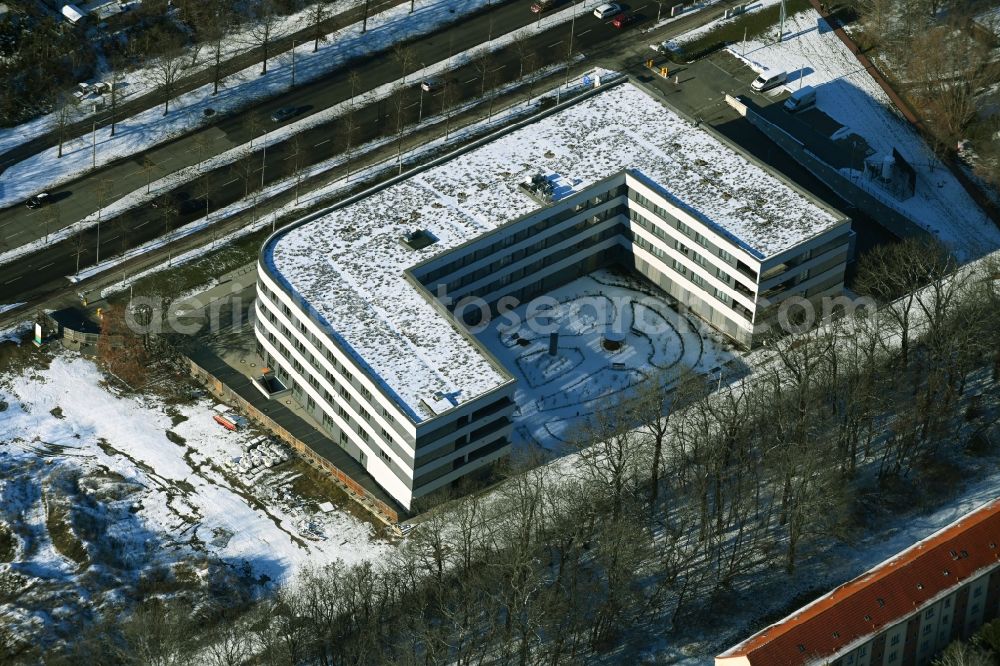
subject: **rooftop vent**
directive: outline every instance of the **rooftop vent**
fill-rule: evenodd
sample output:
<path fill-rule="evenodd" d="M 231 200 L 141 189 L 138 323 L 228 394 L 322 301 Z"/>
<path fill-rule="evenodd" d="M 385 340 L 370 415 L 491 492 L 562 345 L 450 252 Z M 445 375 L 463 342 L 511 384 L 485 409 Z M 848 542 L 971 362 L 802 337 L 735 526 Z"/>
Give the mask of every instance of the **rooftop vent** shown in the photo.
<path fill-rule="evenodd" d="M 435 236 L 428 231 L 423 229 L 416 229 L 405 234 L 400 238 L 400 242 L 411 250 L 420 250 L 434 243 L 438 240 Z"/>
<path fill-rule="evenodd" d="M 519 184 L 521 189 L 534 199 L 542 203 L 547 204 L 553 202 L 555 187 L 551 180 L 544 175 L 539 173 L 532 176 L 530 181 Z"/>

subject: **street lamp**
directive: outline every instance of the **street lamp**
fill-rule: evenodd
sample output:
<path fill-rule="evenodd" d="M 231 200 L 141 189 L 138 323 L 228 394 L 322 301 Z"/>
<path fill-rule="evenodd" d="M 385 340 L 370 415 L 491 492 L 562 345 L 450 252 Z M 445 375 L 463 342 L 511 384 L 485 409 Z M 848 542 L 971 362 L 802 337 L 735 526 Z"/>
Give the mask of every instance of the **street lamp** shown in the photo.
<path fill-rule="evenodd" d="M 418 114 L 418 125 L 422 120 L 422 114 L 424 90 L 424 85 L 425 84 L 421 83 L 420 88 L 420 92 Z M 421 63 L 422 69 L 426 69 L 426 65 L 422 62 Z"/>

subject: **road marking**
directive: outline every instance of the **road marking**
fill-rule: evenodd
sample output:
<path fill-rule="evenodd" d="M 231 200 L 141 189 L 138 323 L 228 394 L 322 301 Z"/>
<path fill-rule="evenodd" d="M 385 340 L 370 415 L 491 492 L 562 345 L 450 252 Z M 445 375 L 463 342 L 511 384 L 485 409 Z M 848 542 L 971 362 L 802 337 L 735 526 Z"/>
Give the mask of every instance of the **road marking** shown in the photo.
<path fill-rule="evenodd" d="M 590 29 L 577 33 L 576 37 L 581 37 L 585 35 L 590 32 L 591 32 L 591 29 Z"/>
<path fill-rule="evenodd" d="M 642 5 L 642 6 L 635 9 L 634 12 L 637 13 L 644 9 L 649 5 L 647 3 L 646 5 Z"/>
<path fill-rule="evenodd" d="M 17 231 L 19 232 L 15 232 L 8 234 L 8 237 L 12 238 L 21 234 L 25 232 L 22 231 Z"/>
<path fill-rule="evenodd" d="M 331 139 L 328 138 L 318 143 L 314 144 L 314 147 L 317 147 L 324 144 L 329 142 Z"/>
<path fill-rule="evenodd" d="M 404 108 L 408 109 L 418 105 L 418 102 L 415 102 L 405 107 Z"/>
<path fill-rule="evenodd" d="M 5 285 L 22 279 L 23 276 L 19 276 L 5 282 L 4 283 Z"/>
<path fill-rule="evenodd" d="M 480 77 L 474 77 L 462 82 L 465 83 L 469 83 L 477 80 Z"/>
<path fill-rule="evenodd" d="M 131 177 L 136 175 L 140 173 L 142 173 L 143 170 L 142 169 L 131 172 L 125 177 Z"/>
<path fill-rule="evenodd" d="M 225 187 L 233 183 L 238 182 L 239 178 L 235 178 L 223 184 L 222 187 Z"/>
<path fill-rule="evenodd" d="M 54 265 L 55 262 L 51 262 L 41 267 L 40 266 L 38 270 L 42 270 L 49 267 Z"/>
<path fill-rule="evenodd" d="M 151 221 L 148 220 L 136 225 L 136 228 L 142 227 L 150 222 Z"/>
<path fill-rule="evenodd" d="M 504 64 L 500 66 L 490 71 L 494 72 L 499 71 L 507 67 L 507 64 Z"/>
<path fill-rule="evenodd" d="M 548 46 L 547 48 L 553 48 L 563 43 L 564 40 L 561 40 L 557 42 L 549 45 Z"/>
<path fill-rule="evenodd" d="M 291 154 L 284 158 L 283 157 L 283 161 L 286 161 L 293 158 L 297 156 L 296 154 Z"/>

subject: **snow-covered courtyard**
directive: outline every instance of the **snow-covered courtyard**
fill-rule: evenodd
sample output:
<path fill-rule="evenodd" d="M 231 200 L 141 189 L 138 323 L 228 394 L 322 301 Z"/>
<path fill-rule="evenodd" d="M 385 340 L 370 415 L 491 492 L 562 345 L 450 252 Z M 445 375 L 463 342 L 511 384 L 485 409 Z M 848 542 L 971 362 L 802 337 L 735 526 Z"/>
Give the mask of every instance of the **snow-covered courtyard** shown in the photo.
<path fill-rule="evenodd" d="M 664 295 L 640 278 L 607 270 L 601 270 L 575 280 L 531 302 L 525 303 L 493 320 L 478 336 L 490 352 L 517 378 L 514 445 L 537 445 L 559 453 L 589 416 L 629 394 L 645 381 L 675 383 L 686 368 L 698 373 L 719 373 L 722 366 L 740 363 L 719 334 L 692 315 L 680 314 Z M 550 335 L 557 334 L 556 354 L 550 354 Z"/>

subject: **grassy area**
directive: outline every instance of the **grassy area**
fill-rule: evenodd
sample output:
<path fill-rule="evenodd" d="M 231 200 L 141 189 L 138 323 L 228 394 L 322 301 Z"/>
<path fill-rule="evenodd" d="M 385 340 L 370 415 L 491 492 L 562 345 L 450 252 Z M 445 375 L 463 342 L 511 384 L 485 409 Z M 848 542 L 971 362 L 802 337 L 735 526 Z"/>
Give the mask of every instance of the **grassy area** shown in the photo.
<path fill-rule="evenodd" d="M 254 261 L 264 240 L 270 233 L 270 228 L 249 235 L 230 243 L 191 262 L 173 269 L 160 271 L 137 281 L 133 287 L 133 293 L 137 296 L 153 296 L 158 295 L 171 298 L 187 291 L 206 284 L 217 277 Z M 128 292 L 120 292 L 120 298 Z"/>
<path fill-rule="evenodd" d="M 690 42 L 684 44 L 683 51 L 686 58 L 693 60 L 710 54 L 730 44 L 742 41 L 745 35 L 747 39 L 756 38 L 772 30 L 779 20 L 780 8 L 777 4 L 760 10 L 751 12 L 736 20 L 726 22 Z M 809 0 L 787 0 L 786 11 L 788 16 L 809 9 L 810 5 Z"/>
<path fill-rule="evenodd" d="M 291 484 L 292 491 L 301 498 L 318 503 L 328 501 L 334 504 L 338 509 L 374 526 L 377 530 L 382 530 L 385 526 L 357 503 L 323 471 L 314 467 L 297 456 L 293 456 L 287 465 L 287 471 L 301 472 L 300 476 L 296 477 Z"/>
<path fill-rule="evenodd" d="M 88 555 L 86 549 L 73 530 L 68 509 L 64 506 L 50 499 L 47 504 L 46 527 L 54 547 L 59 553 L 80 565 L 85 564 L 88 560 Z"/>
<path fill-rule="evenodd" d="M 0 563 L 6 563 L 12 561 L 16 553 L 16 540 L 11 530 L 7 525 L 0 523 Z"/>

